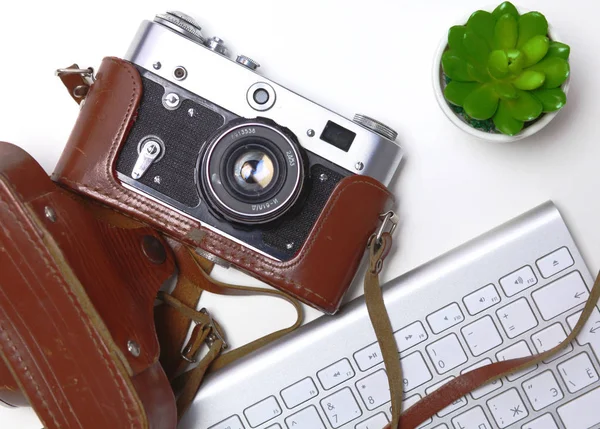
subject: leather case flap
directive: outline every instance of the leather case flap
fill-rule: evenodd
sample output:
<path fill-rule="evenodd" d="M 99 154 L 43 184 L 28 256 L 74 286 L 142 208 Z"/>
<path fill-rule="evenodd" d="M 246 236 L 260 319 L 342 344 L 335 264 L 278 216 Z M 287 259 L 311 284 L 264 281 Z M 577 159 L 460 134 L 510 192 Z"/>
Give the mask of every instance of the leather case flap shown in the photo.
<path fill-rule="evenodd" d="M 153 324 L 153 302 L 160 285 L 175 271 L 172 257 L 167 253 L 159 266 L 143 255 L 142 238 L 149 236 L 162 244 L 156 233 L 147 228 L 126 229 L 114 227 L 96 219 L 78 199 L 53 184 L 34 160 L 16 146 L 0 143 L 0 302 L 0 347 L 6 364 L 21 390 L 48 428 L 86 427 L 175 427 L 174 399 L 168 381 L 157 362 L 159 351 Z M 128 352 L 129 340 L 139 345 L 139 354 Z M 138 396 L 136 390 L 140 385 L 150 390 Z M 0 384 L 10 387 L 13 383 L 0 380 Z M 0 372 L 6 378 L 7 372 L 4 367 Z"/>

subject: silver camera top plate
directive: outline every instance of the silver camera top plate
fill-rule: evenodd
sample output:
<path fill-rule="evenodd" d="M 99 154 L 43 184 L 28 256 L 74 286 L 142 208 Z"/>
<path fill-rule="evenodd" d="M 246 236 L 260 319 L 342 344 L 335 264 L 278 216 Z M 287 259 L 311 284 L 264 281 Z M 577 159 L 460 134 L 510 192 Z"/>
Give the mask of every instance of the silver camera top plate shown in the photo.
<path fill-rule="evenodd" d="M 193 93 L 242 117 L 249 118 L 260 116 L 269 118 L 294 132 L 305 149 L 332 162 L 353 173 L 369 176 L 388 186 L 393 177 L 402 158 L 402 149 L 396 142 L 360 124 L 345 118 L 258 74 L 250 68 L 218 54 L 201 44 L 195 42 L 156 22 L 143 21 L 126 55 L 125 59 Z M 357 135 L 347 152 L 318 138 L 330 120 Z M 268 110 L 259 110 L 256 103 L 249 99 L 249 89 L 257 85 L 272 88 L 276 100 Z M 183 80 L 174 80 L 173 71 L 184 66 L 187 74 Z M 394 133 L 387 136 L 393 137 Z"/>

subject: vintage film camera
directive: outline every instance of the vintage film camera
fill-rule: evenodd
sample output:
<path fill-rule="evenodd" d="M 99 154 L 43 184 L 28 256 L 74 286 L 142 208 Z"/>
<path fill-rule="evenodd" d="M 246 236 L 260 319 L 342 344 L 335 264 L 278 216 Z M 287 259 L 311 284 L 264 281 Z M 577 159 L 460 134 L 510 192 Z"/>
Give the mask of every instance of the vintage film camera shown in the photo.
<path fill-rule="evenodd" d="M 383 188 L 386 201 L 390 196 L 385 187 L 389 184 L 401 160 L 402 150 L 396 142 L 396 131 L 373 119 L 360 114 L 349 120 L 310 101 L 257 73 L 258 63 L 241 54 L 232 60 L 223 41 L 216 37 L 206 38 L 195 20 L 181 12 L 169 12 L 143 22 L 124 59 L 134 67 L 142 82 L 141 100 L 115 151 L 115 158 L 108 161 L 117 181 L 130 195 L 134 193 L 158 206 L 163 228 L 174 235 L 183 235 L 168 229 L 170 218 L 176 217 L 197 223 L 205 233 L 202 239 L 188 240 L 199 253 L 221 263 L 226 261 L 276 286 L 289 290 L 304 300 L 328 312 L 334 312 L 357 267 L 357 254 L 362 256 L 367 225 L 359 225 L 348 212 L 355 209 L 350 206 L 335 220 L 352 222 L 345 234 L 361 234 L 361 244 L 349 254 L 348 242 L 334 240 L 327 252 L 334 270 L 351 271 L 338 279 L 322 279 L 336 284 L 308 286 L 306 274 L 301 280 L 287 273 L 307 269 L 323 271 L 323 267 L 301 266 L 292 261 L 306 257 L 302 253 L 318 247 L 307 242 L 335 239 L 334 233 L 316 235 L 339 198 L 333 198 L 334 191 L 348 178 L 362 179 L 372 188 Z M 338 289 L 327 305 L 316 303 L 307 294 L 299 293 L 304 287 Z M 348 187 L 342 200 L 353 199 L 356 207 L 364 203 L 361 192 L 370 193 L 366 185 Z M 124 209 L 123 200 L 130 197 L 121 195 L 118 201 L 105 201 Z M 74 162 L 67 147 L 61 165 Z M 367 221 L 371 230 L 380 221 L 375 217 Z M 96 103 L 96 109 L 113 109 L 107 104 Z M 72 142 L 70 146 L 92 143 Z M 74 187 L 82 192 L 90 187 Z M 72 179 L 65 182 L 72 187 Z"/>

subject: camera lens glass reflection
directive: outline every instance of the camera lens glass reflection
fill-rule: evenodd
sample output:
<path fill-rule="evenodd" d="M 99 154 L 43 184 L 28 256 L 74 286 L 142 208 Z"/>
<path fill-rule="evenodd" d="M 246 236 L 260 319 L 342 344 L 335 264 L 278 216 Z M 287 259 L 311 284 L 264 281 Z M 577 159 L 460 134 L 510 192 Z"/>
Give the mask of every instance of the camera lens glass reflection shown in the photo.
<path fill-rule="evenodd" d="M 275 169 L 274 162 L 268 154 L 259 150 L 250 150 L 237 158 L 234 165 L 234 175 L 236 184 L 242 189 L 248 192 L 262 193 L 266 189 L 272 184 L 275 174 Z"/>

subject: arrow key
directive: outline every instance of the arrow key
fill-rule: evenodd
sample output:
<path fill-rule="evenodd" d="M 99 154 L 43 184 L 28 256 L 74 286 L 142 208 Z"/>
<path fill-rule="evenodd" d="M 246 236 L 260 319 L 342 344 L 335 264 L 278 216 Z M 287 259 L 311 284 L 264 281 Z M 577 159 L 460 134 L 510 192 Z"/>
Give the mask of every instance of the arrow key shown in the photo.
<path fill-rule="evenodd" d="M 589 292 L 581 275 L 578 271 L 574 271 L 555 281 L 532 293 L 532 296 L 544 320 L 549 320 L 579 305 L 584 304 L 589 296 Z"/>
<path fill-rule="evenodd" d="M 600 360 L 600 313 L 597 308 L 595 308 L 577 338 L 577 342 L 581 345 L 589 344 L 599 360 Z M 572 330 L 574 328 L 582 313 L 581 311 L 568 317 L 567 321 Z"/>

